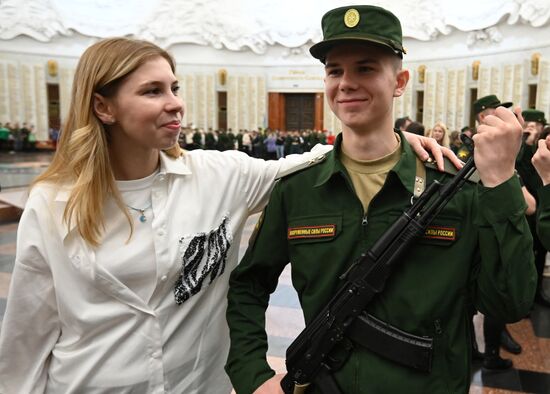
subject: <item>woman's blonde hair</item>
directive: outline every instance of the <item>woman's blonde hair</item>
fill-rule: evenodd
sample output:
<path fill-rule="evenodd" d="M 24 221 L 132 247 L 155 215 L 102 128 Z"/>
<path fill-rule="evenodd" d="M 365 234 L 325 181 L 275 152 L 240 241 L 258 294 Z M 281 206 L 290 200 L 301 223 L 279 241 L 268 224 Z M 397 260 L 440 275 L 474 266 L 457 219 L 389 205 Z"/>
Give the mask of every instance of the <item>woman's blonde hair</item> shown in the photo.
<path fill-rule="evenodd" d="M 425 135 L 429 137 L 433 137 L 433 129 L 437 127 L 440 127 L 443 131 L 443 139 L 441 145 L 442 146 L 449 148 L 450 147 L 450 143 L 449 134 L 447 127 L 443 122 L 438 122 L 434 124 L 434 125 L 431 129 L 427 130 L 426 134 Z"/>
<path fill-rule="evenodd" d="M 63 216 L 64 221 L 69 228 L 73 219 L 81 236 L 89 243 L 95 246 L 99 245 L 104 226 L 104 204 L 108 196 L 112 196 L 129 221 L 131 235 L 133 230 L 131 217 L 117 189 L 109 158 L 109 130 L 94 113 L 94 94 L 98 93 L 106 97 L 114 96 L 122 81 L 130 74 L 149 60 L 160 57 L 167 60 L 173 72 L 175 72 L 175 62 L 166 51 L 150 42 L 125 38 L 110 38 L 98 42 L 88 48 L 80 58 L 75 74 L 72 89 L 70 107 L 66 121 L 63 126 L 56 152 L 50 165 L 45 172 L 36 179 L 31 186 L 41 182 L 49 182 L 59 186 L 65 183 L 72 183 L 72 189 Z"/>

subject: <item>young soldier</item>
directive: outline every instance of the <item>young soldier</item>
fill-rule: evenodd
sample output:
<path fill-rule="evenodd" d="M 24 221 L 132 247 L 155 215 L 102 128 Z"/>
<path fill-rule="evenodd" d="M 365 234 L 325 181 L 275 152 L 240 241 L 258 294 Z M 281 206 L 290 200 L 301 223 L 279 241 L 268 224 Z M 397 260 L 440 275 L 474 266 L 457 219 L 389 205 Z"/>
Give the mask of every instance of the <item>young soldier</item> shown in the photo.
<path fill-rule="evenodd" d="M 544 232 L 547 225 L 548 205 L 545 179 L 549 176 L 542 167 L 543 163 L 541 160 L 544 152 L 545 140 L 540 140 L 546 121 L 544 112 L 536 109 L 527 109 L 522 112 L 525 121 L 524 128 L 524 132 L 526 136 L 525 143 L 518 158 L 518 171 L 525 181 L 527 187 L 536 198 L 539 205 L 537 212 L 536 224 L 533 216 L 530 222 L 534 237 L 535 264 L 538 276 L 538 282 L 535 300 L 538 304 L 546 307 L 550 307 L 550 298 L 544 293 L 543 282 L 543 275 L 547 252 L 549 249 L 549 244 L 548 239 L 543 238 L 548 235 Z M 539 230 L 535 232 L 535 227 Z"/>
<path fill-rule="evenodd" d="M 529 145 L 534 145 L 536 146 L 546 124 L 546 121 L 544 112 L 539 110 L 533 109 L 525 109 L 522 113 L 525 122 L 524 127 L 524 131 L 528 136 L 525 142 Z"/>
<path fill-rule="evenodd" d="M 293 285 L 297 290 L 307 325 L 333 296 L 341 284 L 339 278 L 363 252 L 367 250 L 402 212 L 409 207 L 416 188 L 438 179 L 444 181 L 452 177 L 418 164 L 402 134 L 393 128 L 392 112 L 393 98 L 404 93 L 410 74 L 401 67 L 403 48 L 400 22 L 391 12 L 375 6 L 351 6 L 330 10 L 322 19 L 324 39 L 309 51 L 326 66 L 325 91 L 331 109 L 342 122 L 343 130 L 336 141 L 334 150 L 323 163 L 284 179 L 276 186 L 264 216 L 263 224 L 241 263 L 231 274 L 227 315 L 232 341 L 226 369 L 238 394 L 280 393 L 280 375 L 275 376 L 266 360 L 267 341 L 264 323 L 270 293 L 275 290 L 280 273 L 289 261 L 292 265 Z M 389 279 L 384 289 L 366 308 L 372 316 L 412 335 L 432 338 L 431 371 L 420 371 L 369 350 L 355 338 L 369 345 L 369 337 L 355 336 L 351 356 L 333 376 L 343 393 L 416 393 L 467 392 L 470 380 L 469 311 L 470 304 L 505 321 L 515 321 L 524 316 L 532 303 L 535 281 L 530 232 L 524 217 L 525 204 L 514 169 L 514 160 L 521 142 L 521 126 L 511 111 L 499 108 L 488 118 L 475 137 L 475 159 L 482 185 L 467 182 L 430 225 L 426 232 L 406 254 L 406 258 Z M 392 348 L 392 354 L 399 353 L 400 348 Z M 314 382 L 312 392 L 319 392 Z"/>
<path fill-rule="evenodd" d="M 522 351 L 521 345 L 514 340 L 506 328 L 505 323 L 489 314 L 484 317 L 483 326 L 483 331 L 485 343 L 485 350 L 483 360 L 483 368 L 490 370 L 502 370 L 512 368 L 513 362 L 508 359 L 504 359 L 500 357 L 500 348 L 501 346 L 511 353 L 518 354 Z M 473 103 L 473 108 L 478 124 L 483 125 L 487 120 L 489 115 L 494 115 L 497 107 L 501 107 L 508 108 L 514 105 L 510 102 L 501 102 L 496 95 L 489 95 L 480 98 Z M 523 186 L 522 190 L 525 195 L 531 195 Z"/>
<path fill-rule="evenodd" d="M 546 250 L 550 250 L 550 167 L 550 135 L 544 139 L 538 141 L 538 148 L 533 157 L 532 162 L 541 179 L 543 186 L 538 193 L 538 199 L 539 205 L 537 213 L 537 232 Z M 545 123 L 544 114 L 542 114 L 541 123 Z"/>

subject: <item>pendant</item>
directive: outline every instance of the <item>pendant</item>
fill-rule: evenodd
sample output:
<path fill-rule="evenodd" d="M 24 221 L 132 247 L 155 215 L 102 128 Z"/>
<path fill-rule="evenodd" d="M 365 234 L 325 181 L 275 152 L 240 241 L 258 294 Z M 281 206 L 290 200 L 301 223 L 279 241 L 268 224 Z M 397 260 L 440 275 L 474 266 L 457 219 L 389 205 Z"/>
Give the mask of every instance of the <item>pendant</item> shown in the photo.
<path fill-rule="evenodd" d="M 142 211 L 140 216 L 139 219 L 142 223 L 146 222 L 147 219 L 143 211 Z"/>

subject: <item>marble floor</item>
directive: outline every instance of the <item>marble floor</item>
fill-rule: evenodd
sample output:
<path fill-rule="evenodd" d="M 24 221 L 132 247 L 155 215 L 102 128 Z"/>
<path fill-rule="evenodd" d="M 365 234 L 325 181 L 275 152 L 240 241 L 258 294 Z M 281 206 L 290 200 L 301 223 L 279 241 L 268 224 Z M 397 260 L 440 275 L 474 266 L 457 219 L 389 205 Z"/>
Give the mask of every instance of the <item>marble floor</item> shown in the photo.
<path fill-rule="evenodd" d="M 481 369 L 479 365 L 473 367 L 470 394 L 537 393 L 550 393 L 550 309 L 535 305 L 529 317 L 508 326 L 512 335 L 522 346 L 524 350 L 520 355 L 514 355 L 502 350 L 501 355 L 514 361 L 514 368 L 503 372 L 488 372 Z M 282 274 L 278 287 L 271 298 L 266 319 L 267 330 L 269 337 L 269 348 L 268 355 L 269 361 L 275 370 L 284 372 L 284 357 L 286 349 L 296 335 L 300 332 L 304 325 L 296 294 L 291 284 L 289 267 Z M 25 191 L 20 187 L 27 185 L 48 163 L 52 155 L 47 153 L 16 155 L 0 154 L 0 202 L 8 200 L 18 193 Z M 11 275 L 14 266 L 17 221 L 0 221 L 0 322 L 4 313 Z M 258 215 L 254 215 L 248 220 L 240 247 L 241 256 L 245 249 Z M 483 315 L 477 315 L 474 320 L 479 347 L 484 347 L 481 331 Z M 550 295 L 550 278 L 545 278 L 545 286 Z"/>

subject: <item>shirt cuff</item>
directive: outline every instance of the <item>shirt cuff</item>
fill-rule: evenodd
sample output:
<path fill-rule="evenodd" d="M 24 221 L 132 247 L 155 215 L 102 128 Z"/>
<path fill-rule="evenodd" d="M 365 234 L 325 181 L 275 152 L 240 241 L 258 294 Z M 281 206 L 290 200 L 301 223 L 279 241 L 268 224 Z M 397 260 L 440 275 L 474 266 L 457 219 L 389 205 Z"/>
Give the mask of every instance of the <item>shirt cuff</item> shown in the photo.
<path fill-rule="evenodd" d="M 508 220 L 512 216 L 520 214 L 524 214 L 527 207 L 523 194 L 521 190 L 521 186 L 517 176 L 513 175 L 509 180 L 495 187 L 491 188 L 478 185 L 479 200 L 481 217 L 481 225 L 501 222 Z"/>

